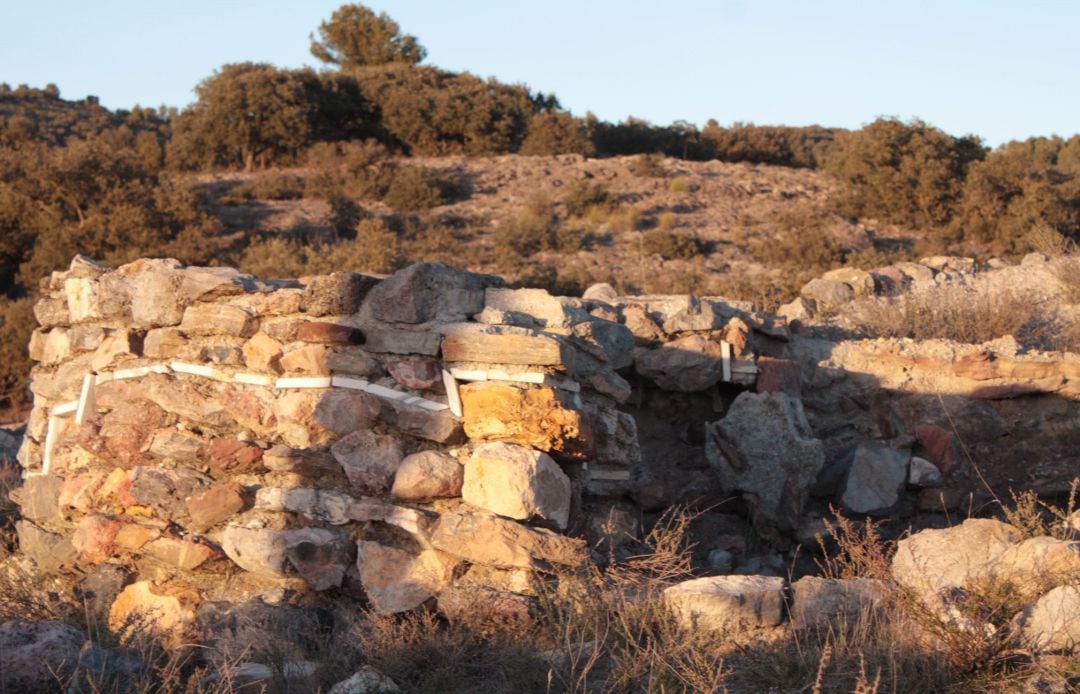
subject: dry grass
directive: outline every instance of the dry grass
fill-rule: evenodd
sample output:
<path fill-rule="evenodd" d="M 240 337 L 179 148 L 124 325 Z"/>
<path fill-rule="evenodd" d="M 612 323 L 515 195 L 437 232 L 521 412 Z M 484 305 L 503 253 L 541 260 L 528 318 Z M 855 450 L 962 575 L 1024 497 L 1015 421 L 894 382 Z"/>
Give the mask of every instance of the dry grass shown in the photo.
<path fill-rule="evenodd" d="M 971 344 L 979 344 L 1011 334 L 1023 346 L 1042 349 L 1075 350 L 1077 346 L 1070 325 L 1059 316 L 1056 305 L 1028 292 L 1008 290 L 986 291 L 964 285 L 945 285 L 917 289 L 892 297 L 869 298 L 852 304 L 848 318 L 867 337 L 910 338 L 918 340 L 945 339 Z"/>

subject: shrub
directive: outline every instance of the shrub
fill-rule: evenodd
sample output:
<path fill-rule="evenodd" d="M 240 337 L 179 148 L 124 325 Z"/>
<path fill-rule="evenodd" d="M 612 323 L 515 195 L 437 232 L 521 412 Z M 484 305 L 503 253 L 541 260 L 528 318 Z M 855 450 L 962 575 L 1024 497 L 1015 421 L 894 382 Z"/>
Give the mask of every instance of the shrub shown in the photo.
<path fill-rule="evenodd" d="M 246 202 L 256 200 L 292 200 L 304 197 L 305 181 L 303 177 L 296 174 L 269 171 L 256 174 L 254 178 L 239 185 L 229 191 L 222 201 L 227 204 L 234 202 Z"/>
<path fill-rule="evenodd" d="M 1057 317 L 1055 308 L 1035 294 L 1006 289 L 994 290 L 961 285 L 946 285 L 938 287 L 921 288 L 893 297 L 867 299 L 853 304 L 850 317 L 860 330 L 871 337 L 911 338 L 916 340 L 947 339 L 964 343 L 979 344 L 1011 334 L 1022 345 L 1046 349 L 1075 349 L 1068 324 Z"/>
<path fill-rule="evenodd" d="M 954 229 L 966 238 L 994 242 L 997 248 L 1006 251 L 1026 250 L 1024 246 L 1033 228 L 1048 228 L 1069 239 L 1080 238 L 1080 172 L 1074 171 L 1069 144 L 1075 140 L 1080 148 L 1080 136 L 1066 142 L 1058 138 L 1032 138 L 1023 142 L 1011 142 L 986 156 L 985 160 L 971 165 L 953 224 Z"/>
<path fill-rule="evenodd" d="M 387 189 L 383 197 L 383 202 L 396 212 L 414 211 L 429 209 L 444 203 L 444 183 L 422 168 L 411 166 L 403 166 L 395 169 Z"/>
<path fill-rule="evenodd" d="M 494 238 L 496 245 L 508 249 L 521 256 L 528 257 L 540 251 L 558 249 L 560 245 L 558 232 L 558 219 L 554 211 L 554 205 L 548 197 L 536 196 L 529 201 L 526 206 L 513 217 L 505 220 L 496 227 Z"/>
<path fill-rule="evenodd" d="M 614 201 L 613 197 L 602 184 L 589 182 L 588 180 L 583 180 L 576 183 L 571 187 L 563 201 L 568 214 L 572 216 L 583 216 L 591 209 L 610 209 Z"/>
<path fill-rule="evenodd" d="M 577 154 L 588 156 L 594 153 L 594 147 L 589 139 L 583 122 L 567 113 L 559 111 L 538 113 L 530 119 L 527 134 L 521 146 L 520 153 L 526 155 L 546 155 Z"/>
<path fill-rule="evenodd" d="M 985 150 L 975 136 L 955 138 L 918 120 L 909 123 L 882 118 L 859 130 L 839 134 L 824 161 L 824 169 L 841 183 L 842 190 L 836 202 L 839 212 L 853 216 L 873 217 L 889 222 L 920 227 L 938 227 L 949 223 L 962 193 L 964 178 L 970 165 L 985 156 Z"/>
<path fill-rule="evenodd" d="M 657 228 L 662 231 L 670 231 L 678 225 L 678 218 L 677 214 L 669 210 L 667 210 L 660 213 L 657 217 Z"/>
<path fill-rule="evenodd" d="M 33 299 L 28 297 L 14 300 L 0 296 L 0 379 L 0 409 L 19 410 L 30 405 L 31 396 L 28 386 L 28 377 L 32 364 L 28 352 L 28 346 L 31 334 L 37 323 L 33 310 Z"/>
<path fill-rule="evenodd" d="M 642 237 L 642 250 L 648 254 L 659 254 L 664 260 L 683 259 L 688 259 L 700 254 L 702 249 L 697 239 L 690 236 L 660 229 L 654 229 L 644 233 Z"/>
<path fill-rule="evenodd" d="M 673 179 L 672 180 L 669 185 L 669 190 L 673 193 L 683 194 L 698 191 L 698 186 L 693 180 L 686 176 L 680 176 Z"/>
<path fill-rule="evenodd" d="M 661 178 L 666 177 L 668 173 L 663 164 L 663 156 L 654 153 L 652 154 L 643 154 L 636 157 L 631 161 L 629 168 L 634 175 L 641 177 L 648 177 Z"/>

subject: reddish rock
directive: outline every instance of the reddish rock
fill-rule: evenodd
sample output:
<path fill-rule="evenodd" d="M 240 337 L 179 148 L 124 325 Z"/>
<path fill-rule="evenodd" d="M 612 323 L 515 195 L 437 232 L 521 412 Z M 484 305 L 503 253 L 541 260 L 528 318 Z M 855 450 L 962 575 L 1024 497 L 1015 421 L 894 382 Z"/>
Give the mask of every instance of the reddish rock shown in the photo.
<path fill-rule="evenodd" d="M 357 349 L 347 349 L 331 353 L 327 359 L 327 364 L 332 371 L 361 376 L 370 376 L 381 372 L 381 368 L 378 362 L 366 353 Z"/>
<path fill-rule="evenodd" d="M 132 552 L 139 551 L 148 543 L 161 537 L 161 529 L 157 527 L 135 523 L 123 523 L 115 537 L 115 546 L 117 550 Z"/>
<path fill-rule="evenodd" d="M 936 425 L 929 424 L 918 427 L 915 433 L 917 441 L 924 449 L 922 457 L 935 464 L 943 474 L 947 474 L 953 470 L 957 459 L 957 447 L 955 438 L 952 433 Z"/>
<path fill-rule="evenodd" d="M 241 485 L 235 482 L 221 482 L 203 491 L 195 493 L 186 500 L 186 507 L 191 518 L 191 526 L 198 530 L 204 530 L 226 520 L 233 515 L 243 510 L 246 504 L 244 489 Z"/>
<path fill-rule="evenodd" d="M 392 436 L 377 434 L 371 431 L 361 430 L 352 433 L 338 441 L 330 449 L 335 458 L 341 465 L 347 477 L 354 487 L 366 493 L 377 495 L 385 494 L 390 490 L 394 475 L 402 461 L 403 455 L 399 441 Z"/>
<path fill-rule="evenodd" d="M 184 640 L 185 633 L 195 620 L 195 609 L 200 599 L 196 592 L 189 590 L 173 589 L 170 594 L 146 580 L 128 585 L 117 597 L 110 609 L 108 619 L 110 630 L 114 633 L 122 635 L 142 629 L 147 629 L 153 633 L 165 637 L 169 643 L 176 645 Z"/>
<path fill-rule="evenodd" d="M 170 536 L 155 539 L 146 543 L 142 550 L 146 554 L 162 562 L 187 571 L 193 570 L 211 559 L 222 556 L 222 554 L 209 545 L 194 541 Z"/>
<path fill-rule="evenodd" d="M 88 473 L 66 478 L 60 484 L 58 490 L 58 503 L 60 508 L 71 508 L 83 513 L 87 513 L 91 511 L 94 505 L 96 494 L 101 487 L 103 482 L 102 474 Z"/>
<path fill-rule="evenodd" d="M 366 392 L 356 391 L 335 390 L 324 395 L 319 401 L 314 410 L 314 419 L 321 426 L 338 435 L 344 435 L 360 429 L 369 428 L 378 418 L 382 409 L 382 404 L 378 398 Z"/>
<path fill-rule="evenodd" d="M 441 366 L 436 362 L 429 360 L 414 360 L 404 360 L 389 364 L 388 369 L 392 377 L 399 383 L 407 388 L 417 390 L 429 390 L 436 384 L 441 382 Z"/>
<path fill-rule="evenodd" d="M 417 501 L 460 496 L 464 478 L 464 467 L 456 459 L 445 453 L 438 451 L 422 451 L 408 456 L 402 461 L 395 474 L 392 492 L 393 496 L 400 499 Z"/>
<path fill-rule="evenodd" d="M 257 471 L 263 467 L 261 463 L 262 450 L 257 446 L 234 439 L 224 438 L 218 438 L 213 440 L 199 451 L 199 458 L 216 469 L 234 474 Z"/>
<path fill-rule="evenodd" d="M 758 393 L 771 392 L 782 392 L 797 398 L 801 397 L 801 370 L 798 361 L 763 356 L 758 358 L 757 365 L 759 371 L 756 383 L 756 389 Z"/>
<path fill-rule="evenodd" d="M 89 515 L 80 520 L 71 538 L 72 544 L 82 559 L 93 564 L 103 563 L 116 553 L 116 538 L 124 524 L 103 516 Z"/>
<path fill-rule="evenodd" d="M 360 330 L 351 326 L 321 321 L 312 321 L 310 322 L 301 322 L 296 328 L 295 339 L 303 342 L 329 344 L 344 344 L 359 345 L 364 343 L 364 335 Z"/>
<path fill-rule="evenodd" d="M 141 399 L 117 403 L 112 411 L 106 414 L 102 418 L 98 436 L 103 443 L 104 451 L 119 464 L 125 467 L 133 467 L 150 461 L 146 449 L 155 431 L 164 426 L 166 419 L 165 411 L 149 400 Z"/>

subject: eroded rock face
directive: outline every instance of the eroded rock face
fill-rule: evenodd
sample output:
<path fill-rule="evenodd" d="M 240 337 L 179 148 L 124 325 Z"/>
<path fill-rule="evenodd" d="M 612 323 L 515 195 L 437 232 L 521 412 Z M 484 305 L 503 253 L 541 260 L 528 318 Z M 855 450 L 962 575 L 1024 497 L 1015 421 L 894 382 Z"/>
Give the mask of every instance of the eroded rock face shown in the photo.
<path fill-rule="evenodd" d="M 340 584 L 352 559 L 352 546 L 341 533 L 327 529 L 310 527 L 292 530 L 277 530 L 266 528 L 250 528 L 228 525 L 222 536 L 222 548 L 227 556 L 240 567 L 253 573 L 273 577 L 284 577 L 294 570 L 315 590 L 323 590 Z"/>
<path fill-rule="evenodd" d="M 592 434 L 588 421 L 581 412 L 565 404 L 564 395 L 549 387 L 534 387 L 498 382 L 469 383 L 460 389 L 466 434 L 472 439 L 509 441 L 573 459 L 588 458 L 593 446 Z"/>
<path fill-rule="evenodd" d="M 465 501 L 480 508 L 514 519 L 527 520 L 534 517 L 552 522 L 560 529 L 565 529 L 568 523 L 571 501 L 571 484 L 569 478 L 549 456 L 538 451 L 507 443 L 487 443 L 476 448 L 466 463 L 462 496 Z"/>
<path fill-rule="evenodd" d="M 510 520 L 486 514 L 471 513 L 467 514 L 443 514 L 432 529 L 430 541 L 435 548 L 457 557 L 480 564 L 508 568 L 529 568 L 553 565 L 578 566 L 585 560 L 584 541 L 565 537 L 544 529 L 532 529 Z"/>
<path fill-rule="evenodd" d="M 174 643 L 183 639 L 189 627 L 193 624 L 199 596 L 192 591 L 169 591 L 158 589 L 149 581 L 139 581 L 128 586 L 118 595 L 109 612 L 108 621 L 110 629 L 115 633 L 121 634 L 145 629 L 165 637 Z"/>
<path fill-rule="evenodd" d="M 761 576 L 737 576 L 733 575 L 701 578 L 683 582 L 665 589 L 664 594 L 665 603 L 682 626 L 689 630 L 706 630 L 723 632 L 777 626 L 783 621 L 785 599 L 783 578 Z"/>
<path fill-rule="evenodd" d="M 766 393 L 758 394 L 746 392 L 739 395 L 724 418 L 706 427 L 706 456 L 726 489 L 742 491 L 753 504 L 758 520 L 784 530 L 794 530 L 810 489 L 824 463 L 824 450 L 821 442 L 815 438 L 808 424 L 800 401 L 783 393 Z"/>

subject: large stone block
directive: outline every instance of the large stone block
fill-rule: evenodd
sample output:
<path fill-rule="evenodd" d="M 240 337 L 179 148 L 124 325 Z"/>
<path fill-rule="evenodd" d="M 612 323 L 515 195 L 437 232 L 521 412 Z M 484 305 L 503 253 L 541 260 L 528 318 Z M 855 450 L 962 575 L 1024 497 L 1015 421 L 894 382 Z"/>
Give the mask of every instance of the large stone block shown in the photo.
<path fill-rule="evenodd" d="M 586 554 L 583 540 L 565 537 L 548 530 L 529 528 L 514 521 L 491 515 L 471 513 L 467 514 L 443 514 L 432 529 L 430 541 L 435 548 L 474 563 L 507 568 L 544 568 L 553 565 L 575 567 L 584 562 Z"/>
<path fill-rule="evenodd" d="M 848 624 L 856 623 L 861 616 L 880 607 L 887 594 L 886 586 L 882 581 L 864 578 L 840 579 L 830 579 L 813 576 L 805 576 L 792 584 L 792 603 L 790 611 L 790 618 L 793 628 L 800 629 L 818 627 L 838 626 L 841 620 L 846 620 Z"/>
<path fill-rule="evenodd" d="M 187 307 L 184 312 L 180 328 L 184 333 L 197 335 L 206 334 L 221 334 L 242 337 L 251 337 L 258 328 L 258 318 L 248 310 L 237 306 L 222 304 L 199 303 Z"/>
<path fill-rule="evenodd" d="M 399 499 L 413 501 L 424 501 L 434 499 L 460 496 L 464 479 L 464 467 L 458 460 L 445 453 L 433 450 L 415 453 L 403 459 L 397 469 L 391 491 L 392 496 Z"/>
<path fill-rule="evenodd" d="M 563 402 L 570 396 L 549 386 L 533 387 L 501 382 L 475 382 L 460 387 L 465 433 L 472 439 L 510 441 L 572 459 L 586 459 L 591 457 L 595 447 L 589 422 L 582 412 Z"/>
<path fill-rule="evenodd" d="M 857 513 L 870 513 L 887 511 L 897 503 L 908 476 L 908 467 L 912 456 L 909 448 L 896 449 L 883 444 L 862 444 L 857 447 L 846 481 L 842 501 L 845 507 Z"/>
<path fill-rule="evenodd" d="M 730 575 L 696 579 L 683 582 L 667 588 L 664 592 L 665 602 L 684 629 L 692 631 L 703 630 L 727 632 L 777 626 L 783 621 L 785 599 L 783 579 L 775 577 Z"/>
<path fill-rule="evenodd" d="M 435 551 L 427 550 L 412 552 L 369 541 L 359 541 L 357 545 L 357 567 L 364 590 L 375 611 L 386 614 L 404 612 L 418 607 L 448 585 L 448 571 Z"/>
<path fill-rule="evenodd" d="M 1073 585 L 1063 585 L 1053 589 L 1019 614 L 1016 621 L 1021 628 L 1022 635 L 1028 646 L 1037 652 L 1051 652 L 1074 653 L 1080 650 L 1080 589 Z"/>
<path fill-rule="evenodd" d="M 722 356 L 720 344 L 701 335 L 688 335 L 651 349 L 638 348 L 635 360 L 635 368 L 637 373 L 651 380 L 665 390 L 681 392 L 696 392 L 713 386 L 722 379 Z"/>
<path fill-rule="evenodd" d="M 433 322 L 449 322 L 460 321 L 484 309 L 484 289 L 504 285 L 503 280 L 493 276 L 476 274 L 435 263 L 423 263 L 409 266 L 395 273 L 372 289 L 365 302 L 365 308 L 375 320 L 387 323 L 419 324 Z"/>
<path fill-rule="evenodd" d="M 571 505 L 571 484 L 569 478 L 550 457 L 543 453 L 517 445 L 499 442 L 481 445 L 476 448 L 466 463 L 462 496 L 466 502 L 506 517 L 522 520 L 539 518 L 555 524 L 560 529 L 566 529 Z"/>
<path fill-rule="evenodd" d="M 445 335 L 442 344 L 443 361 L 448 362 L 468 362 L 494 364 L 550 366 L 564 369 L 573 363 L 573 348 L 563 342 L 558 336 L 533 331 L 504 329 L 484 331 L 463 328 L 452 331 Z"/>
<path fill-rule="evenodd" d="M 796 526 L 808 493 L 824 463 L 824 447 L 811 431 L 800 401 L 782 393 L 759 394 L 744 392 L 737 397 L 725 417 L 717 422 L 706 426 L 706 456 L 726 489 L 742 491 L 754 507 L 756 520 L 783 530 L 793 530 Z"/>
<path fill-rule="evenodd" d="M 1013 547 L 1021 542 L 1023 536 L 1016 528 L 996 520 L 986 519 L 968 519 L 958 526 L 944 529 L 924 530 L 899 542 L 891 566 L 892 575 L 898 584 L 913 591 L 927 604 L 938 607 L 954 592 L 974 583 L 984 581 L 992 577 L 1000 559 Z"/>
<path fill-rule="evenodd" d="M 112 632 L 118 634 L 134 634 L 146 631 L 163 637 L 174 644 L 181 641 L 195 619 L 195 609 L 201 600 L 195 591 L 181 591 L 169 592 L 148 581 L 140 581 L 127 586 L 117 597 L 109 611 L 108 622 Z"/>
<path fill-rule="evenodd" d="M 301 301 L 301 309 L 310 316 L 345 315 L 356 313 L 367 295 L 379 282 L 379 278 L 370 275 L 348 272 L 341 272 L 323 276 L 306 278 Z"/>
<path fill-rule="evenodd" d="M 221 545 L 227 556 L 240 567 L 255 574 L 272 577 L 284 577 L 294 570 L 316 591 L 340 585 L 348 565 L 352 563 L 352 544 L 339 532 L 313 527 L 290 530 L 277 530 L 266 528 L 248 528 L 230 524 L 224 529 Z"/>

